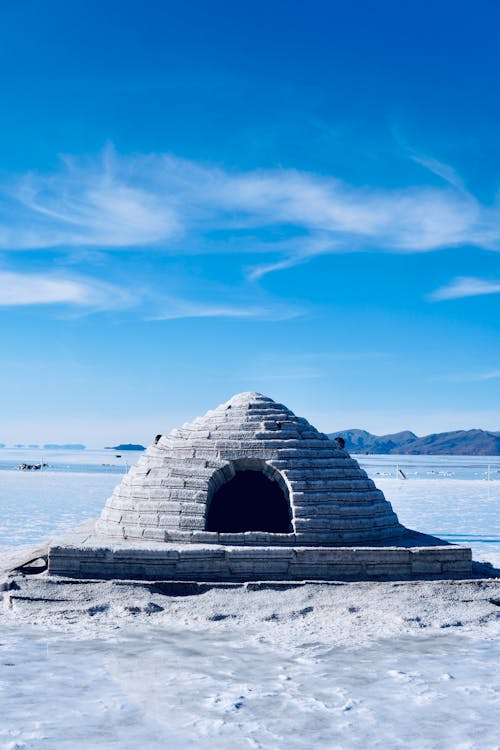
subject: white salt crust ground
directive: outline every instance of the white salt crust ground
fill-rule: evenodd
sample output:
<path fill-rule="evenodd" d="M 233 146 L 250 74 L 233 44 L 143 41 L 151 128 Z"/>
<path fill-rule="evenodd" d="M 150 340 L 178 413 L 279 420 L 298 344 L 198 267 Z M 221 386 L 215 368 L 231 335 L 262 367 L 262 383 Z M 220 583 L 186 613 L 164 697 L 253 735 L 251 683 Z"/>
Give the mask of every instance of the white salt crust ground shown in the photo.
<path fill-rule="evenodd" d="M 464 749 L 499 750 L 500 581 L 314 584 L 283 590 L 248 587 L 210 589 L 194 596 L 165 596 L 152 585 L 109 582 L 55 584 L 45 577 L 9 578 L 0 615 L 0 748 L 94 748 L 98 750 L 146 748 L 311 748 L 354 750 L 358 748 Z"/>
<path fill-rule="evenodd" d="M 98 628 L 150 626 L 152 622 L 163 627 L 198 629 L 229 627 L 239 629 L 244 637 L 245 630 L 256 628 L 269 639 L 293 644 L 306 633 L 312 638 L 323 638 L 332 645 L 360 645 L 377 638 L 419 633 L 425 629 L 461 628 L 461 632 L 484 638 L 500 633 L 500 578 L 450 581 L 329 583 L 282 584 L 264 583 L 187 585 L 174 588 L 170 583 L 111 581 L 78 581 L 42 575 L 28 576 L 12 574 L 3 577 L 0 616 L 2 624 L 16 623 L 92 633 Z"/>
<path fill-rule="evenodd" d="M 140 748 L 236 748 L 353 750 L 369 748 L 425 750 L 499 750 L 498 716 L 500 712 L 500 588 L 498 580 L 462 582 L 361 583 L 332 586 L 311 585 L 285 590 L 213 589 L 192 597 L 167 597 L 147 587 L 109 583 L 60 585 L 58 597 L 46 579 L 17 578 L 18 589 L 5 591 L 0 609 L 0 746 L 1 750 L 88 748 L 103 750 Z M 459 535 L 473 547 L 474 557 L 498 561 L 500 483 L 421 480 L 407 483 L 377 479 L 404 524 L 429 533 Z M 80 521 L 86 482 L 93 483 L 94 501 L 101 508 L 96 478 L 38 480 L 14 474 L 0 487 L 0 500 L 12 503 L 7 522 L 18 543 L 31 544 L 47 536 L 48 523 L 58 532 Z M 50 485 L 51 511 L 47 512 L 41 498 L 32 502 L 30 491 L 39 492 L 46 480 Z M 8 532 L 0 541 L 0 549 L 12 546 Z M 84 513 L 91 518 L 97 509 L 86 504 Z"/>

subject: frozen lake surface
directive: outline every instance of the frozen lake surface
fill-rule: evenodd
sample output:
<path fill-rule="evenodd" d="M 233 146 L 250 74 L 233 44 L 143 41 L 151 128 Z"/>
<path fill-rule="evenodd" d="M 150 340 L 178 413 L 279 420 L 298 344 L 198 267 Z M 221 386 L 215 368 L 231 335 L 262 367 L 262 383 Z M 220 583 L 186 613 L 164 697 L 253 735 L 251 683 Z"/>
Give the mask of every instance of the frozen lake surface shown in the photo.
<path fill-rule="evenodd" d="M 360 748 L 408 748 L 418 750 L 499 750 L 498 716 L 500 711 L 500 641 L 493 630 L 462 633 L 459 619 L 443 630 L 418 629 L 415 635 L 386 636 L 382 630 L 368 642 L 337 645 L 310 624 L 317 615 L 303 608 L 285 630 L 278 617 L 264 629 L 239 627 L 223 615 L 199 626 L 194 603 L 190 620 L 159 628 L 152 613 L 151 618 L 101 625 L 98 615 L 83 628 L 77 618 L 70 624 L 29 625 L 0 614 L 0 746 L 1 750 L 88 748 L 99 750 L 143 748 L 237 748 L 349 750 Z M 406 481 L 394 479 L 388 470 L 395 457 L 370 457 L 365 467 L 392 503 L 402 522 L 415 529 L 472 545 L 475 559 L 489 560 L 500 566 L 500 482 L 471 476 L 471 462 L 455 472 L 462 480 L 443 474 L 426 474 L 429 457 L 410 457 L 418 473 Z M 101 454 L 91 463 L 83 451 L 69 469 L 34 472 L 0 471 L 0 550 L 41 541 L 98 514 L 119 477 L 99 465 Z M 376 608 L 369 616 L 377 619 Z"/>

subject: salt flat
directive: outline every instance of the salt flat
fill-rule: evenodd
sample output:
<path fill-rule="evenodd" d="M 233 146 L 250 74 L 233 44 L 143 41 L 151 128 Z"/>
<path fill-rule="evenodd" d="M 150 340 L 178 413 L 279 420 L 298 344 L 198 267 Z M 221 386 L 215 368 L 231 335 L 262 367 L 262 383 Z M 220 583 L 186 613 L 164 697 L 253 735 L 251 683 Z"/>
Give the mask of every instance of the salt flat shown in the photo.
<path fill-rule="evenodd" d="M 4 592 L 0 618 L 0 748 L 27 748 L 165 748 L 309 748 L 354 750 L 368 746 L 376 748 L 499 750 L 497 719 L 500 707 L 499 581 L 311 585 L 286 589 L 214 588 L 188 596 L 169 596 L 152 588 L 125 583 L 70 584 L 55 595 L 44 581 L 31 578 Z M 375 477 L 405 525 L 472 545 L 475 557 L 497 563 L 500 558 L 499 526 L 500 482 L 443 478 L 402 481 Z M 98 513 L 118 477 L 94 474 L 29 475 L 1 471 L 0 503 L 3 510 L 0 548 L 4 553 L 15 544 L 34 544 Z"/>
<path fill-rule="evenodd" d="M 375 476 L 374 481 L 392 503 L 400 520 L 404 525 L 422 532 L 431 533 L 448 541 L 466 545 L 472 548 L 474 560 L 488 561 L 500 568 L 500 481 L 449 479 L 423 479 L 402 481 L 395 479 L 380 478 Z"/>
<path fill-rule="evenodd" d="M 120 476 L 98 473 L 58 473 L 50 471 L 32 472 L 2 471 L 0 475 L 0 552 L 5 549 L 44 541 L 56 534 L 69 530 L 82 521 L 97 516 L 102 508 L 105 500 L 119 480 Z"/>
<path fill-rule="evenodd" d="M 500 588 L 497 581 L 464 583 L 346 584 L 335 586 L 310 585 L 279 592 L 272 590 L 212 589 L 198 595 L 170 597 L 128 584 L 71 584 L 71 593 L 59 592 L 66 601 L 23 601 L 14 597 L 38 593 L 36 584 L 9 592 L 0 622 L 0 696 L 3 718 L 0 733 L 5 748 L 161 748 L 283 748 L 366 748 L 477 748 L 483 750 L 498 748 L 498 711 L 500 707 L 499 642 L 498 635 Z"/>

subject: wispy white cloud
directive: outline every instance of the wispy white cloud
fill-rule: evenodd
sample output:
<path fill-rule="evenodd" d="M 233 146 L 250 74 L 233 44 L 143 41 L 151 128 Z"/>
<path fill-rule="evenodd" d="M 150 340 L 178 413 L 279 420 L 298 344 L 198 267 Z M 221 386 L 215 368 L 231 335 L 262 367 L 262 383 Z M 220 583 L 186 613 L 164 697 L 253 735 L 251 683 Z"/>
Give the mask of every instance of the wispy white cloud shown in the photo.
<path fill-rule="evenodd" d="M 461 176 L 451 166 L 425 154 L 420 152 L 411 145 L 403 134 L 399 126 L 394 122 L 391 127 L 391 132 L 395 141 L 408 156 L 413 161 L 454 187 L 465 192 L 466 188 Z"/>
<path fill-rule="evenodd" d="M 434 380 L 462 383 L 475 382 L 483 382 L 493 380 L 500 379 L 500 370 L 495 370 L 484 373 L 455 373 L 448 375 L 442 376 L 438 378 L 434 378 Z"/>
<path fill-rule="evenodd" d="M 306 262 L 313 257 L 316 257 L 334 252 L 336 248 L 336 242 L 334 238 L 327 236 L 322 232 L 314 236 L 287 241 L 281 252 L 285 252 L 285 256 L 278 260 L 265 263 L 261 263 L 247 268 L 247 276 L 249 280 L 256 281 L 268 274 L 274 272 L 287 269 Z"/>
<path fill-rule="evenodd" d="M 419 164 L 451 185 L 461 190 L 466 191 L 465 185 L 459 174 L 450 166 L 431 157 L 412 152 L 411 155 L 412 160 Z"/>
<path fill-rule="evenodd" d="M 81 277 L 65 277 L 54 274 L 28 274 L 6 271 L 0 271 L 0 307 L 8 307 L 38 305 L 67 305 L 96 310 L 105 310 L 122 308 L 132 303 L 131 294 L 113 285 Z"/>
<path fill-rule="evenodd" d="M 385 352 L 355 350 L 351 351 L 322 351 L 310 352 L 270 353 L 262 356 L 262 362 L 267 365 L 270 363 L 282 364 L 311 362 L 324 363 L 330 363 L 345 362 L 363 360 L 377 360 L 387 358 L 389 355 Z"/>
<path fill-rule="evenodd" d="M 496 370 L 498 371 L 494 371 L 477 375 L 474 380 L 481 381 L 486 381 L 500 378 L 500 370 Z"/>
<path fill-rule="evenodd" d="M 105 249 L 152 246 L 176 254 L 221 252 L 274 253 L 274 259 L 252 265 L 248 275 L 255 280 L 270 272 L 282 270 L 324 253 L 366 250 L 408 253 L 425 252 L 468 244 L 496 251 L 500 250 L 500 204 L 489 208 L 481 204 L 465 187 L 454 170 L 435 160 L 414 154 L 410 157 L 446 180 L 443 186 L 421 185 L 392 190 L 368 186 L 354 187 L 337 178 L 289 169 L 274 169 L 237 172 L 161 154 L 122 156 L 109 147 L 98 158 L 89 160 L 63 158 L 60 170 L 50 175 L 32 173 L 0 183 L 0 250 L 79 247 Z"/>
<path fill-rule="evenodd" d="M 97 160 L 86 162 L 68 158 L 62 159 L 60 172 L 49 175 L 29 173 L 0 187 L 4 202 L 0 204 L 0 247 L 5 250 L 58 247 L 89 247 L 110 248 L 148 245 L 174 237 L 180 231 L 175 212 L 152 185 L 142 184 L 135 169 L 130 170 L 123 159 L 119 158 L 111 148 L 107 148 Z"/>
<path fill-rule="evenodd" d="M 429 295 L 429 300 L 438 301 L 500 293 L 500 282 L 472 277 L 457 277 L 448 284 L 438 289 Z"/>
<path fill-rule="evenodd" d="M 175 320 L 187 318 L 230 318 L 269 321 L 289 320 L 305 314 L 305 310 L 294 303 L 285 303 L 248 284 L 243 288 L 229 288 L 217 283 L 200 283 L 193 279 L 174 279 L 170 285 L 172 289 L 181 286 L 187 287 L 185 296 L 165 293 L 165 283 L 160 286 L 154 282 L 136 287 L 133 292 L 118 285 L 87 276 L 64 272 L 25 273 L 0 268 L 0 308 L 42 305 L 55 305 L 64 306 L 74 314 L 120 310 L 135 308 L 145 320 Z"/>
<path fill-rule="evenodd" d="M 161 303 L 162 311 L 149 319 L 154 320 L 173 320 L 185 318 L 222 318 L 255 319 L 274 321 L 290 319 L 302 315 L 303 311 L 297 308 L 277 303 L 271 303 L 267 305 L 261 305 L 254 303 L 238 304 L 196 301 L 173 297 L 163 298 Z"/>
<path fill-rule="evenodd" d="M 267 381 L 306 380 L 322 379 L 329 377 L 336 376 L 352 363 L 385 359 L 388 355 L 382 352 L 356 350 L 346 351 L 290 352 L 288 350 L 263 353 L 257 359 L 253 357 L 251 362 L 240 363 L 244 368 L 235 372 L 239 380 L 260 385 L 265 393 Z"/>
<path fill-rule="evenodd" d="M 328 352 L 307 353 L 296 355 L 305 359 L 313 359 L 337 362 L 342 361 L 375 360 L 387 358 L 389 356 L 386 352 L 362 351 L 341 352 L 339 351 L 332 351 Z"/>
<path fill-rule="evenodd" d="M 495 370 L 492 372 L 486 372 L 480 373 L 476 375 L 470 375 L 467 379 L 468 381 L 481 382 L 485 380 L 498 380 L 500 377 L 500 370 Z"/>
<path fill-rule="evenodd" d="M 282 369 L 276 372 L 272 372 L 259 370 L 248 370 L 240 376 L 240 381 L 248 383 L 252 383 L 266 391 L 268 382 L 281 381 L 297 381 L 321 379 L 324 374 L 314 369 L 302 367 L 293 369 Z"/>

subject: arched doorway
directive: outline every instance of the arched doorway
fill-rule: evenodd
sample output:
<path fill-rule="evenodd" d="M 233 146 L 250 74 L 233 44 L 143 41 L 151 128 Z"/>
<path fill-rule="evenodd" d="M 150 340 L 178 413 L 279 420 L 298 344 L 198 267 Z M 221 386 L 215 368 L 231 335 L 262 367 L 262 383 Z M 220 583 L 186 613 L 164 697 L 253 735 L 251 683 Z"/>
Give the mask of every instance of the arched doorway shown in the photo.
<path fill-rule="evenodd" d="M 278 483 L 272 480 L 261 471 L 255 470 L 242 470 L 237 472 L 233 478 L 220 486 L 214 494 L 209 505 L 206 522 L 206 530 L 211 531 L 234 533 L 249 531 L 261 531 L 277 533 L 288 533 L 292 532 L 289 501 L 285 493 Z"/>

